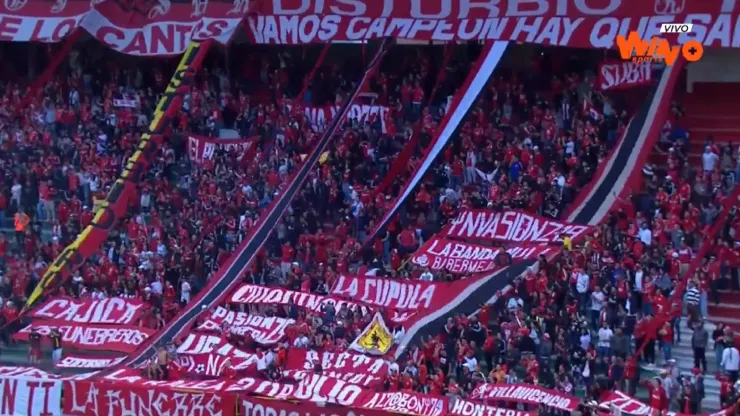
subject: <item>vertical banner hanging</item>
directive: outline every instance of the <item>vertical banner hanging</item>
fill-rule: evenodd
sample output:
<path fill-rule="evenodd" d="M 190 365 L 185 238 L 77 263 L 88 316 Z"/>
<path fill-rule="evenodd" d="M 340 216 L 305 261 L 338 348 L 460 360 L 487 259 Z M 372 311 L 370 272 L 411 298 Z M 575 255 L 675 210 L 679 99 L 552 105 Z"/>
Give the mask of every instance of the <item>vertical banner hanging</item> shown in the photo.
<path fill-rule="evenodd" d="M 49 267 L 28 299 L 24 307 L 23 313 L 33 305 L 50 287 L 57 279 L 58 275 L 62 280 L 68 275 L 73 267 L 81 264 L 100 249 L 101 245 L 108 237 L 110 231 L 126 213 L 129 200 L 137 183 L 147 170 L 167 132 L 174 115 L 181 107 L 183 98 L 194 82 L 196 73 L 206 55 L 212 41 L 191 42 L 159 102 L 147 132 L 143 134 L 136 152 L 129 158 L 121 176 L 114 184 L 107 196 L 100 206 L 91 224 L 82 231 L 74 242 L 67 246 Z"/>
<path fill-rule="evenodd" d="M 381 220 L 376 224 L 376 228 L 368 235 L 366 242 L 372 241 L 379 230 L 385 227 L 411 193 L 420 182 L 435 159 L 450 140 L 482 90 L 505 52 L 508 42 L 497 41 L 493 43 L 488 43 L 484 46 L 480 56 L 471 70 L 463 86 L 459 90 L 452 102 L 440 126 L 439 133 L 433 140 L 413 174 L 406 184 L 403 190 Z"/>

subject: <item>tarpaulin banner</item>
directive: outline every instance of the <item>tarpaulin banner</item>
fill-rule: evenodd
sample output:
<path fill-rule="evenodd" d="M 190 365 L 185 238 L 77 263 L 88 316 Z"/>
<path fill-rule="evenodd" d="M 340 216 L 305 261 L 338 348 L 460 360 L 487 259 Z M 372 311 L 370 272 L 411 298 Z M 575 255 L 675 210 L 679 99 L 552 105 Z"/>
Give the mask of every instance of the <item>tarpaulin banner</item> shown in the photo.
<path fill-rule="evenodd" d="M 115 107 L 126 108 L 136 108 L 140 105 L 138 99 L 131 98 L 127 97 L 123 98 L 114 98 L 113 100 L 113 104 Z"/>
<path fill-rule="evenodd" d="M 411 262 L 422 267 L 428 267 L 433 270 L 445 270 L 458 274 L 469 274 L 492 271 L 499 267 L 508 265 L 508 259 L 501 257 L 504 252 L 498 248 L 485 246 L 469 243 L 454 241 L 439 237 L 434 237 L 423 245 L 412 257 Z M 506 248 L 505 253 L 509 254 L 513 260 L 531 260 L 558 250 L 557 248 L 545 245 L 525 245 Z"/>
<path fill-rule="evenodd" d="M 177 350 L 178 354 L 215 354 L 225 356 L 256 360 L 256 356 L 252 354 L 243 351 L 227 341 L 226 339 L 219 336 L 195 333 L 189 333 L 179 346 Z"/>
<path fill-rule="evenodd" d="M 565 234 L 573 240 L 578 239 L 593 231 L 593 227 L 583 225 L 571 224 L 513 210 L 500 211 L 480 210 L 463 210 L 448 224 L 444 227 L 439 235 L 467 239 L 492 240 L 521 243 L 562 243 L 561 235 Z"/>
<path fill-rule="evenodd" d="M 202 165 L 207 160 L 213 160 L 218 149 L 223 149 L 229 154 L 233 151 L 236 155 L 238 160 L 251 157 L 256 150 L 256 146 L 259 139 L 258 137 L 254 137 L 243 139 L 225 139 L 204 137 L 202 136 L 188 135 L 188 153 L 191 161 L 198 165 Z"/>
<path fill-rule="evenodd" d="M 49 336 L 52 328 L 56 328 L 61 332 L 63 345 L 89 350 L 99 350 L 116 351 L 129 353 L 134 351 L 152 335 L 156 330 L 130 325 L 118 325 L 112 326 L 97 324 L 70 324 L 66 322 L 52 321 L 39 321 L 29 325 L 13 335 L 14 339 L 28 342 L 32 327 L 42 335 L 44 341 L 50 341 Z"/>
<path fill-rule="evenodd" d="M 459 398 L 456 398 L 449 411 L 449 414 L 453 416 L 535 416 L 537 412 L 529 412 L 513 409 L 508 409 L 491 406 Z"/>
<path fill-rule="evenodd" d="M 580 401 L 577 397 L 570 396 L 557 391 L 527 384 L 481 384 L 473 390 L 469 397 L 472 400 L 485 400 L 521 403 L 525 403 L 535 405 L 544 404 L 547 406 L 566 411 L 572 411 L 577 409 Z"/>
<path fill-rule="evenodd" d="M 599 404 L 599 410 L 607 414 L 614 414 L 614 410 L 618 410 L 620 414 L 635 416 L 648 416 L 658 414 L 662 414 L 666 416 L 688 416 L 688 414 L 673 412 L 662 412 L 620 391 L 609 391 L 603 395 Z M 701 415 L 704 416 L 722 416 L 728 413 L 729 408 L 715 413 Z"/>
<path fill-rule="evenodd" d="M 239 399 L 239 415 L 244 416 L 268 416 L 266 415 L 287 416 L 388 416 L 387 412 L 380 412 L 369 410 L 341 407 L 332 407 L 330 408 L 309 402 L 295 402 L 263 399 L 252 397 L 244 397 Z"/>
<path fill-rule="evenodd" d="M 446 397 L 438 397 L 410 392 L 374 392 L 361 406 L 362 408 L 372 410 L 391 412 L 405 415 L 422 416 L 442 416 L 447 414 L 448 406 L 448 402 Z"/>
<path fill-rule="evenodd" d="M 445 306 L 449 301 L 478 280 L 477 278 L 470 278 L 460 279 L 453 282 L 431 282 L 416 280 L 402 280 L 382 278 L 371 276 L 354 276 L 340 275 L 331 289 L 328 295 L 354 300 L 384 312 L 384 317 L 393 325 L 400 325 L 406 329 L 414 323 L 428 310 L 437 310 Z"/>
<path fill-rule="evenodd" d="M 420 183 L 436 159 L 456 133 L 458 126 L 462 123 L 473 104 L 487 84 L 491 75 L 501 60 L 508 46 L 508 42 L 485 42 L 481 52 L 469 72 L 463 84 L 452 97 L 448 104 L 445 114 L 430 142 L 427 146 L 423 156 L 415 165 L 413 172 L 406 181 L 401 191 L 384 211 L 382 219 L 376 222 L 373 231 L 366 236 L 365 243 L 373 241 L 380 230 L 386 227 L 407 199 Z"/>
<path fill-rule="evenodd" d="M 314 294 L 294 291 L 278 288 L 270 288 L 262 286 L 249 284 L 244 284 L 235 291 L 230 297 L 228 301 L 233 303 L 256 304 L 289 305 L 292 300 L 296 306 L 316 312 L 322 312 L 324 305 L 328 303 L 332 303 L 337 311 L 344 306 L 351 310 L 362 310 L 363 314 L 368 313 L 369 309 L 357 303 Z"/>
<path fill-rule="evenodd" d="M 346 120 L 359 122 L 361 124 L 370 123 L 372 124 L 378 120 L 381 124 L 381 129 L 383 133 L 387 132 L 386 122 L 390 109 L 385 106 L 356 104 L 352 104 L 349 108 Z M 310 124 L 315 131 L 323 131 L 331 122 L 340 109 L 340 106 L 325 106 L 321 107 L 309 107 L 305 108 L 304 112 Z"/>
<path fill-rule="evenodd" d="M 605 62 L 599 64 L 597 85 L 600 90 L 616 90 L 644 86 L 652 84 L 652 62 L 635 62 L 614 60 Z"/>
<path fill-rule="evenodd" d="M 0 366 L 0 377 L 25 378 L 54 379 L 59 379 L 66 377 L 49 373 L 34 367 L 14 366 Z"/>
<path fill-rule="evenodd" d="M 429 282 L 414 280 L 395 280 L 370 276 L 349 276 L 341 275 L 330 290 L 329 295 L 353 299 L 365 304 L 383 308 L 392 308 L 398 310 L 415 310 L 443 305 L 439 300 L 447 295 L 444 291 L 450 288 L 450 284 Z"/>
<path fill-rule="evenodd" d="M 249 358 L 232 357 L 218 354 L 178 354 L 177 361 L 183 372 L 194 374 L 200 376 L 215 377 L 219 377 L 224 366 L 228 363 L 237 371 L 244 370 L 251 370 L 256 369 L 257 357 L 253 356 Z"/>
<path fill-rule="evenodd" d="M 347 373 L 356 374 L 360 373 L 383 377 L 388 373 L 389 365 L 387 361 L 380 358 L 374 358 L 359 354 L 347 353 L 337 353 L 327 352 L 319 353 L 315 351 L 293 348 L 288 356 L 285 366 L 286 370 L 304 370 L 313 371 L 316 363 L 320 363 L 324 372 L 329 371 L 333 371 L 339 373 Z"/>
<path fill-rule="evenodd" d="M 137 299 L 111 298 L 100 300 L 80 300 L 72 298 L 62 297 L 48 300 L 29 314 L 30 318 L 51 320 L 82 324 L 129 324 L 138 322 L 145 305 L 142 301 Z"/>
<path fill-rule="evenodd" d="M 120 364 L 127 358 L 125 357 L 110 358 L 102 357 L 97 357 L 77 355 L 66 355 L 57 365 L 58 368 L 96 369 L 111 368 Z"/>
<path fill-rule="evenodd" d="M 62 416 L 61 402 L 62 381 L 30 377 L 16 377 L 0 376 L 0 415 L 7 416 Z"/>
<path fill-rule="evenodd" d="M 294 400 L 305 402 L 325 403 L 351 407 L 359 406 L 368 396 L 370 391 L 360 386 L 348 383 L 342 380 L 318 374 L 311 374 L 296 385 L 247 377 L 236 380 L 227 387 L 225 391 L 254 395 L 279 400 Z"/>
<path fill-rule="evenodd" d="M 384 377 L 376 376 L 371 374 L 359 373 L 350 373 L 334 371 L 323 371 L 323 369 L 321 374 L 327 377 L 339 379 L 348 383 L 354 384 L 374 390 L 378 389 L 382 386 L 385 379 Z M 295 370 L 282 370 L 282 376 L 287 379 L 299 382 L 304 380 L 308 377 L 315 373 L 311 371 Z"/>
<path fill-rule="evenodd" d="M 286 328 L 296 322 L 294 320 L 277 317 L 267 317 L 256 315 L 251 315 L 245 312 L 239 312 L 231 311 L 219 306 L 198 326 L 197 330 L 208 331 L 220 331 L 226 327 L 232 333 L 239 335 L 243 335 L 249 333 L 255 342 L 266 345 L 275 344 L 284 338 Z"/>
<path fill-rule="evenodd" d="M 693 23 L 693 32 L 669 38 L 676 45 L 692 40 L 711 47 L 740 47 L 736 2 L 719 0 L 687 1 L 656 0 L 652 1 L 612 0 L 599 1 L 567 0 L 554 3 L 545 1 L 514 1 L 483 3 L 464 0 L 355 0 L 337 3 L 322 0 L 220 1 L 198 0 L 183 2 L 160 0 L 137 2 L 109 1 L 75 1 L 33 2 L 18 0 L 6 2 L 7 6 L 0 16 L 0 41 L 58 42 L 79 27 L 112 49 L 126 54 L 150 56 L 181 54 L 190 42 L 212 39 L 225 45 L 233 37 L 242 21 L 248 15 L 244 28 L 250 42 L 273 44 L 300 44 L 339 41 L 359 41 L 384 37 L 433 41 L 499 40 L 587 48 L 609 48 L 614 46 L 616 35 L 638 30 L 643 40 L 659 35 L 660 23 Z"/>
<path fill-rule="evenodd" d="M 386 325 L 381 314 L 377 311 L 373 319 L 357 337 L 349 347 L 349 349 L 365 354 L 382 356 L 389 352 L 393 345 L 394 341 L 393 335 Z"/>
<path fill-rule="evenodd" d="M 682 44 L 691 38 L 705 44 L 726 47 L 737 47 L 740 43 L 732 29 L 724 31 L 718 27 L 734 24 L 736 16 L 733 2 L 710 1 L 705 5 L 692 4 L 697 2 L 660 0 L 644 2 L 621 0 L 590 1 L 536 2 L 511 1 L 496 3 L 477 3 L 459 0 L 412 0 L 401 2 L 390 0 L 359 0 L 346 7 L 317 0 L 274 0 L 261 7 L 259 13 L 249 17 L 245 26 L 248 36 L 256 43 L 279 44 L 301 44 L 315 42 L 346 41 L 360 41 L 381 37 L 442 41 L 501 40 L 587 48 L 609 48 L 613 46 L 616 35 L 639 30 L 644 39 L 659 35 L 660 23 L 694 23 L 694 33 L 678 37 L 677 43 Z"/>
<path fill-rule="evenodd" d="M 210 46 L 210 42 L 199 43 L 195 42 L 188 47 L 155 110 L 147 131 L 142 136 L 136 152 L 129 158 L 119 179 L 114 183 L 105 199 L 100 206 L 90 225 L 81 232 L 73 243 L 66 247 L 58 257 L 49 266 L 25 304 L 25 309 L 30 308 L 51 286 L 58 279 L 64 279 L 74 267 L 80 265 L 92 255 L 100 250 L 101 244 L 107 240 L 110 231 L 127 212 L 130 200 L 135 193 L 135 189 L 146 172 L 152 160 L 157 157 L 159 145 L 171 123 L 174 115 L 181 107 L 183 96 L 188 93 L 197 72 Z M 49 5 L 44 3 L 33 7 L 45 7 Z M 0 27 L 6 27 L 0 21 Z M 85 2 L 74 2 L 78 5 Z M 104 2 L 115 4 L 117 2 Z"/>
<path fill-rule="evenodd" d="M 131 357 L 127 363 L 140 364 L 148 359 L 156 353 L 156 344 L 166 340 L 176 339 L 192 325 L 204 308 L 208 309 L 226 303 L 240 283 L 244 268 L 254 260 L 266 242 L 269 234 L 313 171 L 327 146 L 334 138 L 351 102 L 355 99 L 372 78 L 388 49 L 389 39 L 383 39 L 361 79 L 357 82 L 346 100 L 341 112 L 337 116 L 334 122 L 319 139 L 311 151 L 307 153 L 303 163 L 266 208 L 257 223 L 249 229 L 249 233 L 219 270 L 210 280 L 207 286 L 199 292 L 195 299 L 185 306 L 163 331 L 149 341 L 147 346 Z M 315 299 L 305 293 L 301 295 L 307 295 L 308 299 L 290 295 L 300 301 Z"/>
<path fill-rule="evenodd" d="M 80 381 L 64 381 L 63 414 L 71 416 L 106 415 L 111 416 L 144 415 L 167 415 L 234 416 L 236 397 L 216 392 L 200 391 L 196 384 L 195 388 L 177 387 L 177 383 L 162 383 L 142 381 L 128 383 Z"/>

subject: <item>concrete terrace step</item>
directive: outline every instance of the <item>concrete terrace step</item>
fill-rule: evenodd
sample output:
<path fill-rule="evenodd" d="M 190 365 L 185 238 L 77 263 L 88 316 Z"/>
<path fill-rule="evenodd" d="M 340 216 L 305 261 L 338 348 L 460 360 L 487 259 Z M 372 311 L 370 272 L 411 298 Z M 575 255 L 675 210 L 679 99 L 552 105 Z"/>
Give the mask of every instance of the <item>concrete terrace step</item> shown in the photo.
<path fill-rule="evenodd" d="M 733 318 L 722 316 L 715 316 L 710 314 L 710 315 L 707 319 L 712 322 L 716 324 L 717 323 L 722 323 L 736 329 L 740 328 L 740 318 Z"/>
<path fill-rule="evenodd" d="M 721 304 L 740 304 L 740 292 L 736 291 L 724 290 L 720 290 L 720 300 Z"/>
<path fill-rule="evenodd" d="M 692 118 L 682 119 L 678 124 L 684 127 L 690 131 L 697 128 L 729 129 L 740 129 L 740 118 L 733 117 L 731 118 L 712 119 L 710 118 Z"/>
<path fill-rule="evenodd" d="M 706 411 L 711 412 L 720 410 L 719 394 L 721 383 L 712 375 L 717 372 L 716 359 L 714 350 L 710 348 L 706 352 L 706 357 L 708 366 L 708 370 L 704 376 L 705 397 L 702 401 L 702 412 Z M 692 330 L 687 327 L 687 318 L 682 318 L 679 324 L 679 328 L 681 333 L 681 341 L 675 344 L 672 352 L 673 356 L 676 360 L 680 373 L 687 374 L 691 373 L 694 365 L 693 354 L 693 350 L 691 347 L 691 340 Z M 717 326 L 710 322 L 705 322 L 704 328 L 711 334 Z"/>
<path fill-rule="evenodd" d="M 711 127 L 701 126 L 703 127 L 694 127 L 691 132 L 700 132 L 708 134 L 721 133 L 735 133 L 740 134 L 740 126 L 726 127 L 719 127 L 715 126 Z"/>

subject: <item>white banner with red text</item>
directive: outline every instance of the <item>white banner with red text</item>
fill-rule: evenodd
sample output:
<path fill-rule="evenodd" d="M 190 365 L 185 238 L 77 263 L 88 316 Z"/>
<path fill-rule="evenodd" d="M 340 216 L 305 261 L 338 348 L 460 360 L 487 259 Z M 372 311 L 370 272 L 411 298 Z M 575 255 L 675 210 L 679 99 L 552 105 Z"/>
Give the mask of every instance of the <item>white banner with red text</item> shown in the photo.
<path fill-rule="evenodd" d="M 319 313 L 323 310 L 325 304 L 331 303 L 338 312 L 344 306 L 351 310 L 362 310 L 363 314 L 368 313 L 370 309 L 357 303 L 315 294 L 293 291 L 280 288 L 270 288 L 258 285 L 244 284 L 235 291 L 230 297 L 229 302 L 237 303 L 250 304 L 289 305 L 291 300 L 298 307 Z"/>
<path fill-rule="evenodd" d="M 566 223 L 518 211 L 510 210 L 497 212 L 488 210 L 463 210 L 452 221 L 443 228 L 439 235 L 458 238 L 490 241 L 491 240 L 521 243 L 562 243 L 561 235 L 565 235 L 573 240 L 577 240 L 592 231 L 594 227 Z"/>
<path fill-rule="evenodd" d="M 115 107 L 124 108 L 138 108 L 139 104 L 139 103 L 138 99 L 130 98 L 126 97 L 128 98 L 114 98 L 113 100 L 113 104 Z"/>
<path fill-rule="evenodd" d="M 19 0 L 6 3 L 9 7 L 0 14 L 0 41 L 59 42 L 79 26 L 112 49 L 126 54 L 150 56 L 181 54 L 191 40 L 213 39 L 223 44 L 228 43 L 245 17 L 244 29 L 250 42 L 272 44 L 297 44 L 354 41 L 388 37 L 429 41 L 501 40 L 562 46 L 593 48 L 612 48 L 617 35 L 637 30 L 643 40 L 658 37 L 661 23 L 693 23 L 693 31 L 668 38 L 676 45 L 692 40 L 708 47 L 740 48 L 737 3 L 731 0 L 675 1 L 660 0 L 637 2 L 625 0 L 563 0 L 555 3 L 542 0 L 515 0 L 488 2 L 474 2 L 467 0 L 354 0 L 338 3 L 315 0 L 278 0 L 251 2 L 246 0 L 174 2 L 166 0 L 141 2 L 95 1 L 91 2 L 59 0 L 52 2 L 31 2 Z"/>
<path fill-rule="evenodd" d="M 470 400 L 489 401 L 496 401 L 522 403 L 537 405 L 542 404 L 557 409 L 567 411 L 572 411 L 577 409 L 580 401 L 577 397 L 570 396 L 560 392 L 533 385 L 523 384 L 481 384 L 473 390 L 469 397 Z"/>
<path fill-rule="evenodd" d="M 39 321 L 24 328 L 12 337 L 17 340 L 28 341 L 32 328 L 36 328 L 44 341 L 50 341 L 49 336 L 52 328 L 57 328 L 62 336 L 62 344 L 81 349 L 115 351 L 130 353 L 134 351 L 157 331 L 156 330 L 130 325 L 118 325 L 112 326 L 97 324 L 73 324 L 57 321 Z"/>
<path fill-rule="evenodd" d="M 76 355 L 66 355 L 56 366 L 59 368 L 71 368 L 94 369 L 111 368 L 120 364 L 127 359 L 124 357 L 117 357 L 113 358 Z"/>
<path fill-rule="evenodd" d="M 221 331 L 226 329 L 233 334 L 240 335 L 250 334 L 253 340 L 260 344 L 267 345 L 271 345 L 281 341 L 284 337 L 286 328 L 295 323 L 295 320 L 276 317 L 266 317 L 258 315 L 251 315 L 245 312 L 239 312 L 231 311 L 219 306 L 197 327 L 198 330 L 205 331 Z"/>
<path fill-rule="evenodd" d="M 652 76 L 652 62 L 636 62 L 615 60 L 604 62 L 599 64 L 597 85 L 600 90 L 618 90 L 651 85 L 653 81 Z"/>
<path fill-rule="evenodd" d="M 411 258 L 412 263 L 422 267 L 428 267 L 432 270 L 446 270 L 452 273 L 461 274 L 471 274 L 491 271 L 510 264 L 509 259 L 504 256 L 505 252 L 511 256 L 511 261 L 529 260 L 536 259 L 541 255 L 546 255 L 557 250 L 557 248 L 545 245 L 526 245 L 509 247 L 504 250 L 496 247 L 490 247 L 469 243 L 454 241 L 439 237 L 434 237 L 423 245 Z"/>
<path fill-rule="evenodd" d="M 58 380 L 29 377 L 22 377 L 0 376 L 0 415 L 7 416 L 61 416 L 61 401 L 62 381 Z"/>
<path fill-rule="evenodd" d="M 256 145 L 259 139 L 258 137 L 254 137 L 245 139 L 225 139 L 204 137 L 202 136 L 188 135 L 188 153 L 191 161 L 198 165 L 203 165 L 205 161 L 213 161 L 218 150 L 223 150 L 228 154 L 235 154 L 238 160 L 251 157 L 256 150 Z"/>
<path fill-rule="evenodd" d="M 85 301 L 64 297 L 50 299 L 29 313 L 29 317 L 37 319 L 42 319 L 81 324 L 132 324 L 138 321 L 145 305 L 142 301 L 133 299 L 115 298 L 109 298 L 102 300 L 89 300 Z"/>

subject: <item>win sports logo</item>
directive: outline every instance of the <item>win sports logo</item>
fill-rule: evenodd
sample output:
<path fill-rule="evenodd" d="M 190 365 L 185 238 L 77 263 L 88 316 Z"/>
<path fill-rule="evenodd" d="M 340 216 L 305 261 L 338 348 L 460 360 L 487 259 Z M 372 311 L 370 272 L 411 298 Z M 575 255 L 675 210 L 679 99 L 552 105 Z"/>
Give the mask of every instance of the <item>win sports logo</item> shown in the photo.
<path fill-rule="evenodd" d="M 669 66 L 673 65 L 681 54 L 687 61 L 692 62 L 698 61 L 704 55 L 704 49 L 702 44 L 695 40 L 690 40 L 680 45 L 673 45 L 668 40 L 657 37 L 653 37 L 649 39 L 642 39 L 637 31 L 631 31 L 626 38 L 620 34 L 616 38 L 616 43 L 622 59 L 629 60 L 636 62 L 647 62 L 664 63 Z M 693 24 L 671 24 L 661 24 L 661 33 L 687 33 L 691 31 Z"/>

